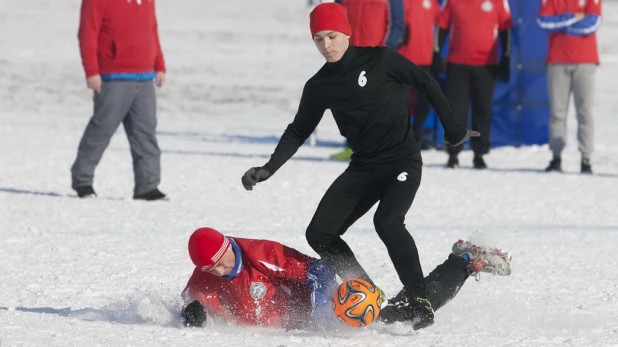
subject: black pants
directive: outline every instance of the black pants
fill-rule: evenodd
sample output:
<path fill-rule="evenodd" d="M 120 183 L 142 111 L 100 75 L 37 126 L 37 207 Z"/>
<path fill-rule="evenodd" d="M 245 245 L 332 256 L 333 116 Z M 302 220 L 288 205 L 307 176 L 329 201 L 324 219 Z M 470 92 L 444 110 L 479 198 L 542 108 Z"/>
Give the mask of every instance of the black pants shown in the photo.
<path fill-rule="evenodd" d="M 378 235 L 385 245 L 401 282 L 418 296 L 426 296 L 422 270 L 416 245 L 412 237 L 404 225 L 405 216 L 411 206 L 421 181 L 422 165 L 421 161 L 402 161 L 383 165 L 371 171 L 355 171 L 349 168 L 335 180 L 323 197 L 306 231 L 306 237 L 309 244 L 321 257 L 343 280 L 355 277 L 370 280 L 367 274 L 358 262 L 349 246 L 341 237 L 353 223 L 361 217 L 379 201 L 379 205 L 374 216 L 374 225 Z"/>
<path fill-rule="evenodd" d="M 454 298 L 471 274 L 472 270 L 469 262 L 458 256 L 450 254 L 447 260 L 438 266 L 424 279 L 427 289 L 427 298 L 431 303 L 434 311 L 440 309 Z M 397 311 L 400 310 L 394 306 L 388 306 L 379 314 L 378 319 L 388 324 L 400 321 L 408 321 L 413 320 L 417 317 L 410 317 L 407 313 L 403 314 Z"/>
<path fill-rule="evenodd" d="M 431 303 L 434 310 L 437 310 L 442 307 L 455 297 L 465 282 L 472 274 L 472 270 L 469 262 L 458 256 L 450 254 L 447 260 L 438 266 L 425 278 L 425 282 L 427 289 L 427 298 Z"/>
<path fill-rule="evenodd" d="M 448 63 L 447 67 L 446 88 L 446 94 L 455 116 L 461 124 L 468 125 L 468 108 L 470 103 L 472 110 L 472 130 L 480 132 L 480 137 L 474 137 L 470 139 L 470 144 L 475 154 L 480 155 L 489 153 L 490 147 L 491 109 L 493 98 L 495 82 L 495 66 L 491 65 L 485 66 L 473 66 Z M 458 154 L 462 149 L 462 145 L 455 147 L 447 146 L 449 154 Z"/>
<path fill-rule="evenodd" d="M 424 133 L 424 128 L 423 126 L 431 109 L 431 105 L 426 95 L 417 91 L 417 104 L 413 119 L 413 129 L 417 137 L 421 144 L 423 143 Z M 420 66 L 423 70 L 435 79 L 438 80 L 438 77 L 434 73 L 430 66 Z"/>

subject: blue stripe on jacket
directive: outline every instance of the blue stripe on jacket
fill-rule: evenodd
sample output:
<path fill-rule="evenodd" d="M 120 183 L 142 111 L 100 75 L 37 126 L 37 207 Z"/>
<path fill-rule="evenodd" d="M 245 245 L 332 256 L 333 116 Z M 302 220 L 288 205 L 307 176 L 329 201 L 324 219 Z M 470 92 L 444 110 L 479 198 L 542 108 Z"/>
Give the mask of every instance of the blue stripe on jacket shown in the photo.
<path fill-rule="evenodd" d="M 154 71 L 149 72 L 137 73 L 120 73 L 102 74 L 100 78 L 104 81 L 116 81 L 120 80 L 141 81 L 147 81 L 155 79 L 156 75 Z"/>
<path fill-rule="evenodd" d="M 595 33 L 600 28 L 602 20 L 601 16 L 595 15 L 586 15 L 582 20 L 572 25 L 566 29 L 566 34 L 577 36 L 584 36 L 589 35 Z"/>
<path fill-rule="evenodd" d="M 391 48 L 396 49 L 399 42 L 404 33 L 405 28 L 404 13 L 404 7 L 403 0 L 389 0 L 389 18 L 390 20 L 388 33 L 385 41 L 385 45 Z"/>
<path fill-rule="evenodd" d="M 576 23 L 577 21 L 575 14 L 565 13 L 565 14 L 549 16 L 545 15 L 539 16 L 537 18 L 537 23 L 541 28 L 551 32 L 555 31 L 559 31 L 563 30 Z"/>

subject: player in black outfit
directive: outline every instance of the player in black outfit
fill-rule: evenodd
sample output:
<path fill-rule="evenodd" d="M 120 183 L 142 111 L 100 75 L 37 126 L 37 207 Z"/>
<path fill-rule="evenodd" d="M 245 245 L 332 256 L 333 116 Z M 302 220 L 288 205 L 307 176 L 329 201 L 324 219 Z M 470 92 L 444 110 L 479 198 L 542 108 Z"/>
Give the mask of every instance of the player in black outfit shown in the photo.
<path fill-rule="evenodd" d="M 354 153 L 348 168 L 337 178 L 324 195 L 306 231 L 306 237 L 309 244 L 342 279 L 354 277 L 371 280 L 356 259 L 351 249 L 341 237 L 351 225 L 368 211 L 376 202 L 380 201 L 374 219 L 376 231 L 385 245 L 404 288 L 398 297 L 400 311 L 415 317 L 414 328 L 421 328 L 433 324 L 433 310 L 428 300 L 417 248 L 413 238 L 405 228 L 404 220 L 421 182 L 422 162 L 420 149 L 409 121 L 408 88 L 409 84 L 426 94 L 445 129 L 445 142 L 458 145 L 479 133 L 466 130 L 463 124 L 457 123 L 445 96 L 436 81 L 416 65 L 393 50 L 385 47 L 356 47 L 349 44 L 350 27 L 344 7 L 334 3 L 324 3 L 316 7 L 310 15 L 311 31 L 315 44 L 328 62 L 305 84 L 297 115 L 284 132 L 270 160 L 263 166 L 249 169 L 242 178 L 242 183 L 247 190 L 271 177 L 287 160 L 291 158 L 318 125 L 326 109 L 331 110 L 341 134 L 346 137 Z"/>

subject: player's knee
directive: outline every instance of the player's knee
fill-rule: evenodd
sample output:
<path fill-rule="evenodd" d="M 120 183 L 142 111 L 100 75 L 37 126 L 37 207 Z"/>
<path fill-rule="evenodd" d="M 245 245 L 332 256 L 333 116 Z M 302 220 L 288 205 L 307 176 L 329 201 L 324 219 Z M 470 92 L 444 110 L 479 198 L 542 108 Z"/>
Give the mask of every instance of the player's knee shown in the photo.
<path fill-rule="evenodd" d="M 317 252 L 319 252 L 330 244 L 332 238 L 329 235 L 324 229 L 312 223 L 308 227 L 306 231 L 306 239 L 309 245 Z"/>
<path fill-rule="evenodd" d="M 387 231 L 395 229 L 401 227 L 403 227 L 404 223 L 404 218 L 390 213 L 375 213 L 373 221 L 377 232 L 380 233 L 383 231 Z"/>

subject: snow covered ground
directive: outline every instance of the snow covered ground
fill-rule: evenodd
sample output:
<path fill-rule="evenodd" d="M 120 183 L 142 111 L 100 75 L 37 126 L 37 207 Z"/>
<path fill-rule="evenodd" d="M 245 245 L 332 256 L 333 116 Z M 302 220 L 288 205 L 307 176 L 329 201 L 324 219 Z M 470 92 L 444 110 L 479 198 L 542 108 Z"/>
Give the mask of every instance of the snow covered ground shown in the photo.
<path fill-rule="evenodd" d="M 211 226 L 233 236 L 274 239 L 313 255 L 303 236 L 305 229 L 323 192 L 347 164 L 324 160 L 336 147 L 305 147 L 271 179 L 250 193 L 243 190 L 239 179 L 247 168 L 265 163 L 277 139 L 293 115 L 304 83 L 323 62 L 309 39 L 308 12 L 303 1 L 270 0 L 258 1 L 158 1 L 161 38 L 169 69 L 168 84 L 159 91 L 159 139 L 163 154 L 163 189 L 172 199 L 168 202 L 136 202 L 131 199 L 133 181 L 127 140 L 122 129 L 116 134 L 96 173 L 97 200 L 78 200 L 70 188 L 70 166 L 91 111 L 91 94 L 85 87 L 77 45 L 78 0 L 0 1 L 0 346 L 534 346 L 618 346 L 618 212 L 618 165 L 614 139 L 618 129 L 618 50 L 615 43 L 618 32 L 618 3 L 605 2 L 605 21 L 599 35 L 602 64 L 598 71 L 596 112 L 597 144 L 592 176 L 579 175 L 574 115 L 569 122 L 570 142 L 564 158 L 565 174 L 539 173 L 551 157 L 547 146 L 495 149 L 487 159 L 490 169 L 482 172 L 471 170 L 471 153 L 462 154 L 462 170 L 444 170 L 445 154 L 438 151 L 424 152 L 424 181 L 406 221 L 417 242 L 426 274 L 445 259 L 458 237 L 506 248 L 513 253 L 513 274 L 506 278 L 483 275 L 479 283 L 471 279 L 451 303 L 436 313 L 436 325 L 416 332 L 405 326 L 386 327 L 376 324 L 364 330 L 342 329 L 324 336 L 311 332 L 217 326 L 189 330 L 179 327 L 180 293 L 193 269 L 185 247 L 190 233 L 199 226 Z M 345 236 L 372 277 L 391 297 L 401 287 L 383 246 L 373 231 L 370 211 Z M 328 114 L 319 127 L 320 141 L 341 141 Z"/>

